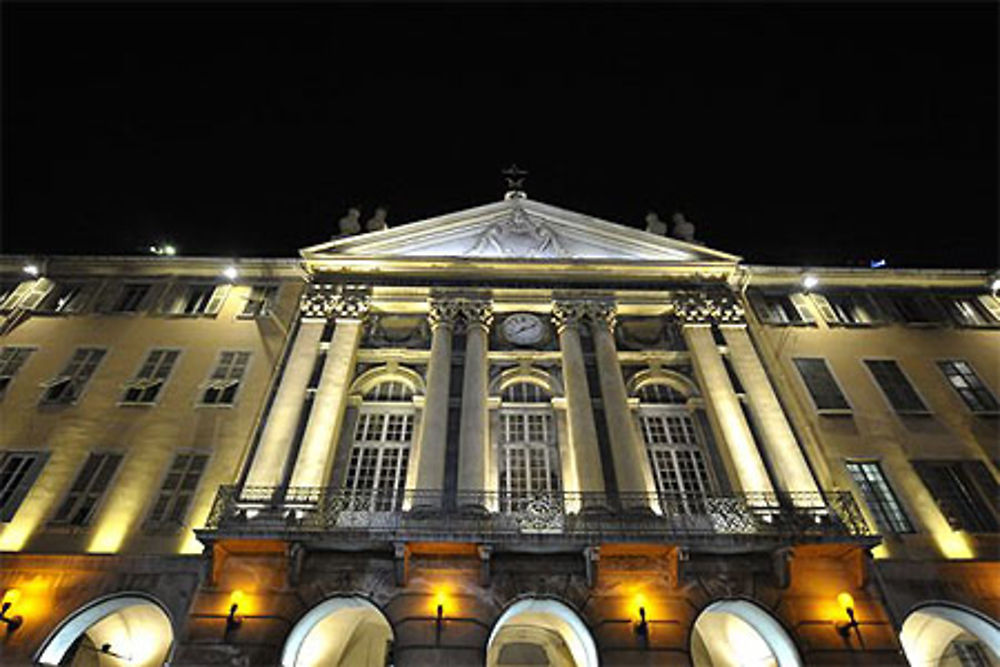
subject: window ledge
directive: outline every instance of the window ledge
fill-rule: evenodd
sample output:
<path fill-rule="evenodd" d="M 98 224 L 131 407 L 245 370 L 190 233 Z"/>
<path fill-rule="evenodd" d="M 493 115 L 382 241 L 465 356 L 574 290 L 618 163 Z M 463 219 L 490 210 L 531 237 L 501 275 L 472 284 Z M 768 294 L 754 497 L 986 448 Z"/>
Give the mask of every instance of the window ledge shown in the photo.
<path fill-rule="evenodd" d="M 830 416 L 834 417 L 849 416 L 853 416 L 853 411 L 849 408 L 840 408 L 836 409 L 817 409 L 817 413 L 821 416 Z"/>

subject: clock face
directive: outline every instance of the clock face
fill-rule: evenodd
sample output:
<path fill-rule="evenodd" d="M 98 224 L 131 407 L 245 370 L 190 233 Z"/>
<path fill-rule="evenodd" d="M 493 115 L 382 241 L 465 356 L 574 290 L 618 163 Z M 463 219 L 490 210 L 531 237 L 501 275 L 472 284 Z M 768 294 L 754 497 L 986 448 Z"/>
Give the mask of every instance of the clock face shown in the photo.
<path fill-rule="evenodd" d="M 504 337 L 510 342 L 517 345 L 533 345 L 542 341 L 546 332 L 545 324 L 539 317 L 526 313 L 518 313 L 505 318 L 501 326 Z"/>

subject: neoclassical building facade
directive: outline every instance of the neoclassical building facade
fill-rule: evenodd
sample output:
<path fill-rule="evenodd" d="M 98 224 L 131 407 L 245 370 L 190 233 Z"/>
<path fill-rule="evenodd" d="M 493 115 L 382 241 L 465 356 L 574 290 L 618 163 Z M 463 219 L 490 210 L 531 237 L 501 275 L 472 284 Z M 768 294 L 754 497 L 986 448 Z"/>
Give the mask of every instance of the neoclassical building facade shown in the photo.
<path fill-rule="evenodd" d="M 1000 665 L 997 468 L 1000 313 L 995 272 L 761 268 L 700 244 L 637 230 L 532 200 L 513 190 L 500 202 L 305 248 L 299 259 L 230 261 L 208 258 L 2 258 L 6 292 L 0 304 L 0 558 L 6 632 L 0 651 L 2 664 L 95 665 L 457 665 L 594 667 L 598 665 Z"/>

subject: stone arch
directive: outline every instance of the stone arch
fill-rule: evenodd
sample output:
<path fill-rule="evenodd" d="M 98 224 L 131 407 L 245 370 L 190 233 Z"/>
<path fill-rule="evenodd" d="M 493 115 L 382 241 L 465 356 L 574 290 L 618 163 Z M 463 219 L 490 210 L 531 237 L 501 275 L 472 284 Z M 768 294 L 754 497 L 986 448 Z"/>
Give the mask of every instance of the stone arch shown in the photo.
<path fill-rule="evenodd" d="M 639 389 L 650 384 L 666 384 L 689 398 L 700 396 L 698 388 L 694 381 L 679 372 L 657 367 L 640 370 L 629 378 L 627 389 L 630 396 L 634 396 Z"/>
<path fill-rule="evenodd" d="M 426 391 L 425 383 L 420 374 L 408 367 L 392 363 L 369 369 L 357 377 L 351 385 L 348 394 L 360 396 L 365 394 L 375 386 L 383 382 L 394 381 L 401 382 L 410 388 L 415 395 L 423 395 Z"/>
<path fill-rule="evenodd" d="M 743 599 L 727 599 L 713 602 L 704 608 L 695 620 L 690 635 L 690 651 L 694 667 L 733 667 L 744 664 L 752 664 L 773 667 L 800 667 L 804 664 L 790 635 L 781 623 L 766 609 L 754 602 Z"/>
<path fill-rule="evenodd" d="M 391 624 L 382 609 L 366 598 L 358 595 L 347 595 L 328 598 L 305 613 L 291 630 L 282 650 L 281 667 L 383 667 L 386 663 L 386 655 L 394 638 L 394 632 Z"/>
<path fill-rule="evenodd" d="M 514 602 L 502 613 L 493 626 L 486 645 L 487 667 L 496 667 L 502 655 L 510 660 L 511 656 L 504 654 L 515 653 L 527 664 L 532 659 L 537 660 L 543 656 L 548 662 L 540 663 L 561 667 L 599 667 L 599 658 L 596 644 L 590 631 L 580 615 L 566 603 L 553 598 L 526 597 Z"/>
<path fill-rule="evenodd" d="M 946 653 L 955 641 L 964 639 L 979 644 L 977 650 L 988 652 L 994 664 L 1000 663 L 1000 626 L 993 620 L 977 611 L 948 602 L 930 602 L 919 605 L 910 611 L 902 625 L 900 638 L 908 663 L 915 667 L 935 667 L 940 664 Z"/>
<path fill-rule="evenodd" d="M 74 657 L 78 652 L 86 650 L 128 660 L 128 664 L 140 667 L 150 667 L 168 662 L 174 647 L 174 630 L 173 619 L 166 606 L 153 596 L 140 592 L 123 592 L 99 598 L 76 610 L 60 623 L 44 642 L 36 655 L 36 661 L 43 665 L 76 664 Z"/>
<path fill-rule="evenodd" d="M 517 366 L 504 371 L 491 381 L 489 389 L 490 395 L 496 396 L 509 386 L 521 382 L 528 382 L 540 386 L 553 396 L 563 396 L 563 389 L 561 383 L 551 374 L 536 367 Z"/>

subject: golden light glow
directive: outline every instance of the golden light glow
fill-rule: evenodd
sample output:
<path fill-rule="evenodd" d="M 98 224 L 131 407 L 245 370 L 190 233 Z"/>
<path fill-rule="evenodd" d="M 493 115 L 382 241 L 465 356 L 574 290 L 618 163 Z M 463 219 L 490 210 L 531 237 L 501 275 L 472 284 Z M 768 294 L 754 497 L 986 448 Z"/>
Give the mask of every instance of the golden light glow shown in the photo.
<path fill-rule="evenodd" d="M 120 548 L 130 527 L 130 523 L 122 517 L 107 516 L 101 524 L 87 548 L 89 553 L 116 553 Z"/>
<path fill-rule="evenodd" d="M 438 586 L 433 589 L 433 593 L 430 599 L 429 610 L 432 615 L 437 616 L 439 606 L 443 617 L 455 612 L 455 604 L 454 599 L 447 587 L 443 586 Z"/>
<path fill-rule="evenodd" d="M 4 594 L 2 600 L 2 604 L 5 605 L 15 606 L 21 598 L 21 591 L 16 588 L 10 588 Z"/>
<path fill-rule="evenodd" d="M 245 599 L 245 595 L 242 590 L 236 589 L 231 594 L 229 600 L 231 606 L 234 605 L 241 607 L 244 605 Z"/>
<path fill-rule="evenodd" d="M 855 603 L 851 594 L 845 591 L 838 594 L 837 597 L 837 601 L 844 613 L 851 617 L 855 608 Z"/>
<path fill-rule="evenodd" d="M 877 560 L 888 558 L 891 556 L 889 550 L 885 544 L 879 544 L 878 546 L 874 547 L 871 551 L 873 558 Z"/>
<path fill-rule="evenodd" d="M 636 593 L 633 598 L 634 614 L 637 621 L 643 620 L 640 609 L 644 611 L 648 617 L 648 612 L 649 612 L 647 600 L 643 593 Z"/>
<path fill-rule="evenodd" d="M 974 558 L 974 554 L 964 534 L 960 532 L 952 530 L 949 528 L 933 532 L 934 539 L 937 543 L 939 548 L 944 556 L 949 559 L 970 559 Z"/>

